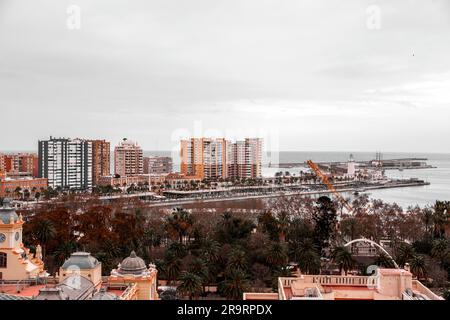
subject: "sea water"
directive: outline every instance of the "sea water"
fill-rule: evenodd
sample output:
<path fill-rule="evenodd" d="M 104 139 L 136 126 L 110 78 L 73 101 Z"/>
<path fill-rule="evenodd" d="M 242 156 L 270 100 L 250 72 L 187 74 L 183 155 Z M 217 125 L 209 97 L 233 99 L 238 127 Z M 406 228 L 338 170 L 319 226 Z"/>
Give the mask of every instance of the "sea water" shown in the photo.
<path fill-rule="evenodd" d="M 414 206 L 418 205 L 422 207 L 434 204 L 436 200 L 450 200 L 450 154 L 414 153 L 383 153 L 383 159 L 420 158 L 424 158 L 428 159 L 428 164 L 437 168 L 423 169 L 406 169 L 402 171 L 394 170 L 387 170 L 386 175 L 391 178 L 398 178 L 402 179 L 413 178 L 417 178 L 429 182 L 428 186 L 409 187 L 374 190 L 368 192 L 370 198 L 379 199 L 391 203 L 396 203 L 406 209 L 410 206 Z M 269 158 L 266 154 L 263 158 L 263 167 L 262 174 L 266 177 L 273 177 L 277 171 L 288 171 L 292 174 L 299 175 L 300 171 L 304 171 L 308 169 L 303 166 L 291 168 L 285 168 L 269 167 L 269 162 L 275 159 L 282 163 L 303 163 L 310 159 L 316 162 L 346 162 L 352 153 L 356 161 L 367 161 L 375 159 L 375 152 L 318 152 L 282 151 L 275 155 L 272 153 Z M 148 155 L 172 156 L 170 152 L 150 152 L 144 152 Z M 174 171 L 179 170 L 179 158 L 174 155 Z"/>

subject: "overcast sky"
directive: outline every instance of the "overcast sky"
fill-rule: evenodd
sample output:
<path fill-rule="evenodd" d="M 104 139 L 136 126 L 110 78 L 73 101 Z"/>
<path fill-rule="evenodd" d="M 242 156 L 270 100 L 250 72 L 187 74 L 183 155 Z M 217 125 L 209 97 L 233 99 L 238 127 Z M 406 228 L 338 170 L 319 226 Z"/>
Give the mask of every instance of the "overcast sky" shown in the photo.
<path fill-rule="evenodd" d="M 280 150 L 450 152 L 450 1 L 446 0 L 326 0 L 132 0 L 70 0 L 0 0 L 0 150 L 36 150 L 38 139 L 56 136 L 108 139 L 114 145 L 123 137 L 138 141 L 145 150 L 171 150 L 179 136 L 206 135 L 234 138 L 250 135 L 265 137 L 269 146 Z M 68 29 L 68 5 L 77 4 L 81 10 L 80 29 Z"/>

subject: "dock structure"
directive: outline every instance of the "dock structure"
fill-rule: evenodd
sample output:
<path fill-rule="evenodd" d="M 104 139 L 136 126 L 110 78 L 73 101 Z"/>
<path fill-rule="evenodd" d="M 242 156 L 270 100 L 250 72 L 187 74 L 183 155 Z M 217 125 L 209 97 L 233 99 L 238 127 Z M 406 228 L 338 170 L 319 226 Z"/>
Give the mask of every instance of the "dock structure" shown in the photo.
<path fill-rule="evenodd" d="M 169 197 L 165 200 L 159 201 L 153 201 L 147 202 L 149 207 L 167 207 L 191 204 L 200 202 L 204 203 L 217 202 L 236 201 L 254 199 L 264 199 L 282 197 L 302 196 L 309 197 L 314 197 L 322 195 L 331 195 L 331 191 L 323 188 L 321 189 L 318 188 L 314 190 L 308 190 L 294 189 L 290 190 L 261 193 L 226 194 L 214 193 L 207 191 L 193 194 L 174 192 L 170 194 L 165 194 Z M 338 192 L 349 193 L 353 193 L 361 191 L 367 192 L 371 190 L 408 187 L 415 187 L 429 185 L 429 182 L 417 181 L 410 181 L 412 182 L 394 183 L 386 185 L 368 186 L 364 188 L 352 187 L 342 187 Z"/>
<path fill-rule="evenodd" d="M 366 161 L 356 161 L 357 166 L 360 168 L 373 169 L 377 168 L 387 170 L 419 169 L 424 169 L 435 168 L 435 167 L 427 163 L 428 159 L 426 158 L 401 158 L 397 159 L 372 160 Z M 269 167 L 282 168 L 300 168 L 304 167 L 307 168 L 308 166 L 306 162 L 283 162 L 276 164 L 269 164 Z M 316 162 L 318 166 L 323 167 L 336 167 L 343 166 L 347 162 L 329 161 L 327 162 Z"/>

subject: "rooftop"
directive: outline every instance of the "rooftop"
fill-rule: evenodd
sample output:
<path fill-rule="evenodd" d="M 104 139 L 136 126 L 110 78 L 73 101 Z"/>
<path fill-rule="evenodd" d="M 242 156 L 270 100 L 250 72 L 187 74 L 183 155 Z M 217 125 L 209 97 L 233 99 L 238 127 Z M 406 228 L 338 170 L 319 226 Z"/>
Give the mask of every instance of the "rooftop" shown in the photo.
<path fill-rule="evenodd" d="M 146 264 L 142 258 L 138 257 L 134 251 L 132 251 L 129 257 L 125 258 L 119 266 L 118 271 L 118 273 L 125 275 L 128 274 L 136 275 L 140 275 L 146 272 L 147 270 Z"/>
<path fill-rule="evenodd" d="M 0 293 L 0 301 L 17 300 L 29 300 L 32 298 L 28 297 L 20 296 L 15 295 L 7 294 Z"/>
<path fill-rule="evenodd" d="M 298 277 L 286 278 L 279 278 L 278 285 L 280 289 L 279 294 L 279 300 L 302 300 L 306 299 L 311 300 L 415 300 L 442 300 L 443 298 L 435 294 L 417 280 L 412 280 L 412 275 L 409 271 L 402 269 L 378 269 L 378 276 L 356 276 L 350 275 L 346 276 L 336 275 L 302 275 Z M 253 296 L 249 295 L 249 299 Z"/>
<path fill-rule="evenodd" d="M 18 297 L 27 298 L 31 298 L 38 295 L 40 290 L 40 289 L 45 288 L 45 285 L 29 285 L 6 284 L 6 285 L 2 284 L 1 286 L 0 284 L 0 294 L 13 295 Z"/>
<path fill-rule="evenodd" d="M 79 282 L 73 281 L 73 278 L 69 277 L 67 281 L 63 281 L 61 284 L 55 285 L 15 284 L 0 285 L 0 300 L 28 300 L 32 299 L 43 300 L 64 300 L 68 299 L 72 300 L 88 298 L 94 291 L 93 284 L 87 279 L 82 276 Z M 127 284 L 106 284 L 89 299 L 94 300 L 119 300 L 129 287 Z"/>
<path fill-rule="evenodd" d="M 14 181 L 17 182 L 24 181 L 22 182 L 37 180 L 42 180 L 47 178 L 40 178 L 28 176 L 15 176 L 13 177 L 7 176 L 1 179 L 6 182 Z"/>
<path fill-rule="evenodd" d="M 19 221 L 19 217 L 15 211 L 10 205 L 10 200 L 6 198 L 3 201 L 3 205 L 0 209 L 0 223 L 6 224 L 10 224 L 11 220 L 15 223 Z"/>
<path fill-rule="evenodd" d="M 117 300 L 121 299 L 119 297 L 123 292 L 124 291 L 118 291 L 117 293 L 106 288 L 101 288 L 100 291 L 95 294 L 94 295 L 91 299 L 92 300 Z M 116 294 L 119 293 L 120 292 L 120 294 Z"/>
<path fill-rule="evenodd" d="M 90 255 L 90 253 L 84 252 L 74 252 L 76 253 L 71 254 L 70 258 L 66 260 L 62 267 L 64 269 L 74 268 L 85 269 L 92 269 L 99 265 L 100 263 L 97 259 Z"/>

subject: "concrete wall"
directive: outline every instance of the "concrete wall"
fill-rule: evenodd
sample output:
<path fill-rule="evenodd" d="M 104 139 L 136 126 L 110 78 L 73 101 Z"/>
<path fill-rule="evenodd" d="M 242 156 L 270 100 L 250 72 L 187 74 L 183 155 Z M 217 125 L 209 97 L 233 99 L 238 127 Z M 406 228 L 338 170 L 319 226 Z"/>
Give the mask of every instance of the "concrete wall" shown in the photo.
<path fill-rule="evenodd" d="M 2 273 L 2 280 L 25 280 L 31 277 L 36 277 L 39 273 L 39 267 L 35 266 L 29 261 L 27 261 L 21 258 L 20 254 L 15 253 L 11 250 L 0 249 L 0 252 L 7 254 L 7 268 L 0 268 L 0 272 Z"/>

